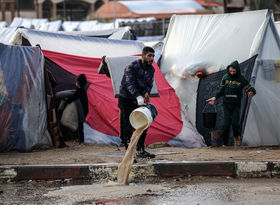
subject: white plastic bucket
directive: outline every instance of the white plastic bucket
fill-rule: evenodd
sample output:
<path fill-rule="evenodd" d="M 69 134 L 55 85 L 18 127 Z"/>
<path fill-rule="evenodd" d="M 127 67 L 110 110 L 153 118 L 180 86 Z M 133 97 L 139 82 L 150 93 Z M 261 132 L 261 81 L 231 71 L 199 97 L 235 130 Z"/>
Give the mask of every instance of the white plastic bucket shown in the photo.
<path fill-rule="evenodd" d="M 144 126 L 144 125 L 148 125 L 145 127 L 148 128 L 156 117 L 158 113 L 158 112 L 154 105 L 150 104 L 148 104 L 148 105 L 140 107 L 136 109 L 131 113 L 129 117 L 130 123 L 134 129 L 137 129 Z"/>

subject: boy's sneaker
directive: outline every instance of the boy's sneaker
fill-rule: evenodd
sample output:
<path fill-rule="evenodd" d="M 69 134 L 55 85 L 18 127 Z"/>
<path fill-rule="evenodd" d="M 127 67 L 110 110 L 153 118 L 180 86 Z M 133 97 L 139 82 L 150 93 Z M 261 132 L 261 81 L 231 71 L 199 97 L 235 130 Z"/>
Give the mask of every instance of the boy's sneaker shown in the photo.
<path fill-rule="evenodd" d="M 144 150 L 140 151 L 137 151 L 136 157 L 137 156 L 139 158 L 155 158 L 155 154 L 150 153 Z"/>

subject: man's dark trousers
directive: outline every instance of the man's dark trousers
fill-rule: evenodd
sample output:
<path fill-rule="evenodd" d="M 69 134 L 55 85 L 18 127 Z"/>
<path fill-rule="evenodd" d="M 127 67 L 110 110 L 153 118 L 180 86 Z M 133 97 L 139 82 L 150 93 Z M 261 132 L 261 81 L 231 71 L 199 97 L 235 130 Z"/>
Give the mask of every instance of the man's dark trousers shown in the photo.
<path fill-rule="evenodd" d="M 130 141 L 130 139 L 133 133 L 134 129 L 131 125 L 129 119 L 131 112 L 137 108 L 139 107 L 137 105 L 133 103 L 127 104 L 123 104 L 120 102 L 119 101 L 120 115 L 120 125 L 121 129 L 120 132 L 120 137 L 122 141 L 123 145 L 124 143 L 127 149 L 127 145 Z M 144 144 L 146 136 L 147 130 L 147 128 L 141 135 L 137 145 L 137 151 L 144 150 Z"/>

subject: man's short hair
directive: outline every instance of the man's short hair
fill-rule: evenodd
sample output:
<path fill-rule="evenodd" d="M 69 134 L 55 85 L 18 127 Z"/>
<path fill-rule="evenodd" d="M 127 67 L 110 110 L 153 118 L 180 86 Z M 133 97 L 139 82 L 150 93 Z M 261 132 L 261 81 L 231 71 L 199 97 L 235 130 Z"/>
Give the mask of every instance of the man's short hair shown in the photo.
<path fill-rule="evenodd" d="M 155 53 L 154 49 L 151 47 L 147 46 L 143 48 L 142 53 L 143 54 L 145 55 L 146 54 L 149 52 Z"/>

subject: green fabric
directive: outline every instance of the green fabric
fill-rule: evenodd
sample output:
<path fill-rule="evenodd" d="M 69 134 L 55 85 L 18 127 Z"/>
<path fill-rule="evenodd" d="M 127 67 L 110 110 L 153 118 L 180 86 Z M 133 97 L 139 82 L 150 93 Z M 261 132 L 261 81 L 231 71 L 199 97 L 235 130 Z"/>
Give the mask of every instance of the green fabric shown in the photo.
<path fill-rule="evenodd" d="M 218 100 L 218 98 L 223 96 L 223 104 L 233 104 L 239 107 L 241 106 L 242 90 L 243 92 L 243 88 L 247 93 L 251 91 L 255 93 L 256 95 L 256 90 L 252 87 L 251 86 L 247 80 L 241 75 L 240 71 L 240 67 L 238 61 L 233 61 L 228 67 L 227 65 L 227 70 L 229 70 L 229 67 L 234 67 L 237 71 L 236 75 L 231 75 L 228 73 L 223 76 L 220 86 L 220 90 L 219 91 L 215 96 Z M 237 96 L 235 97 L 232 96 Z"/>

